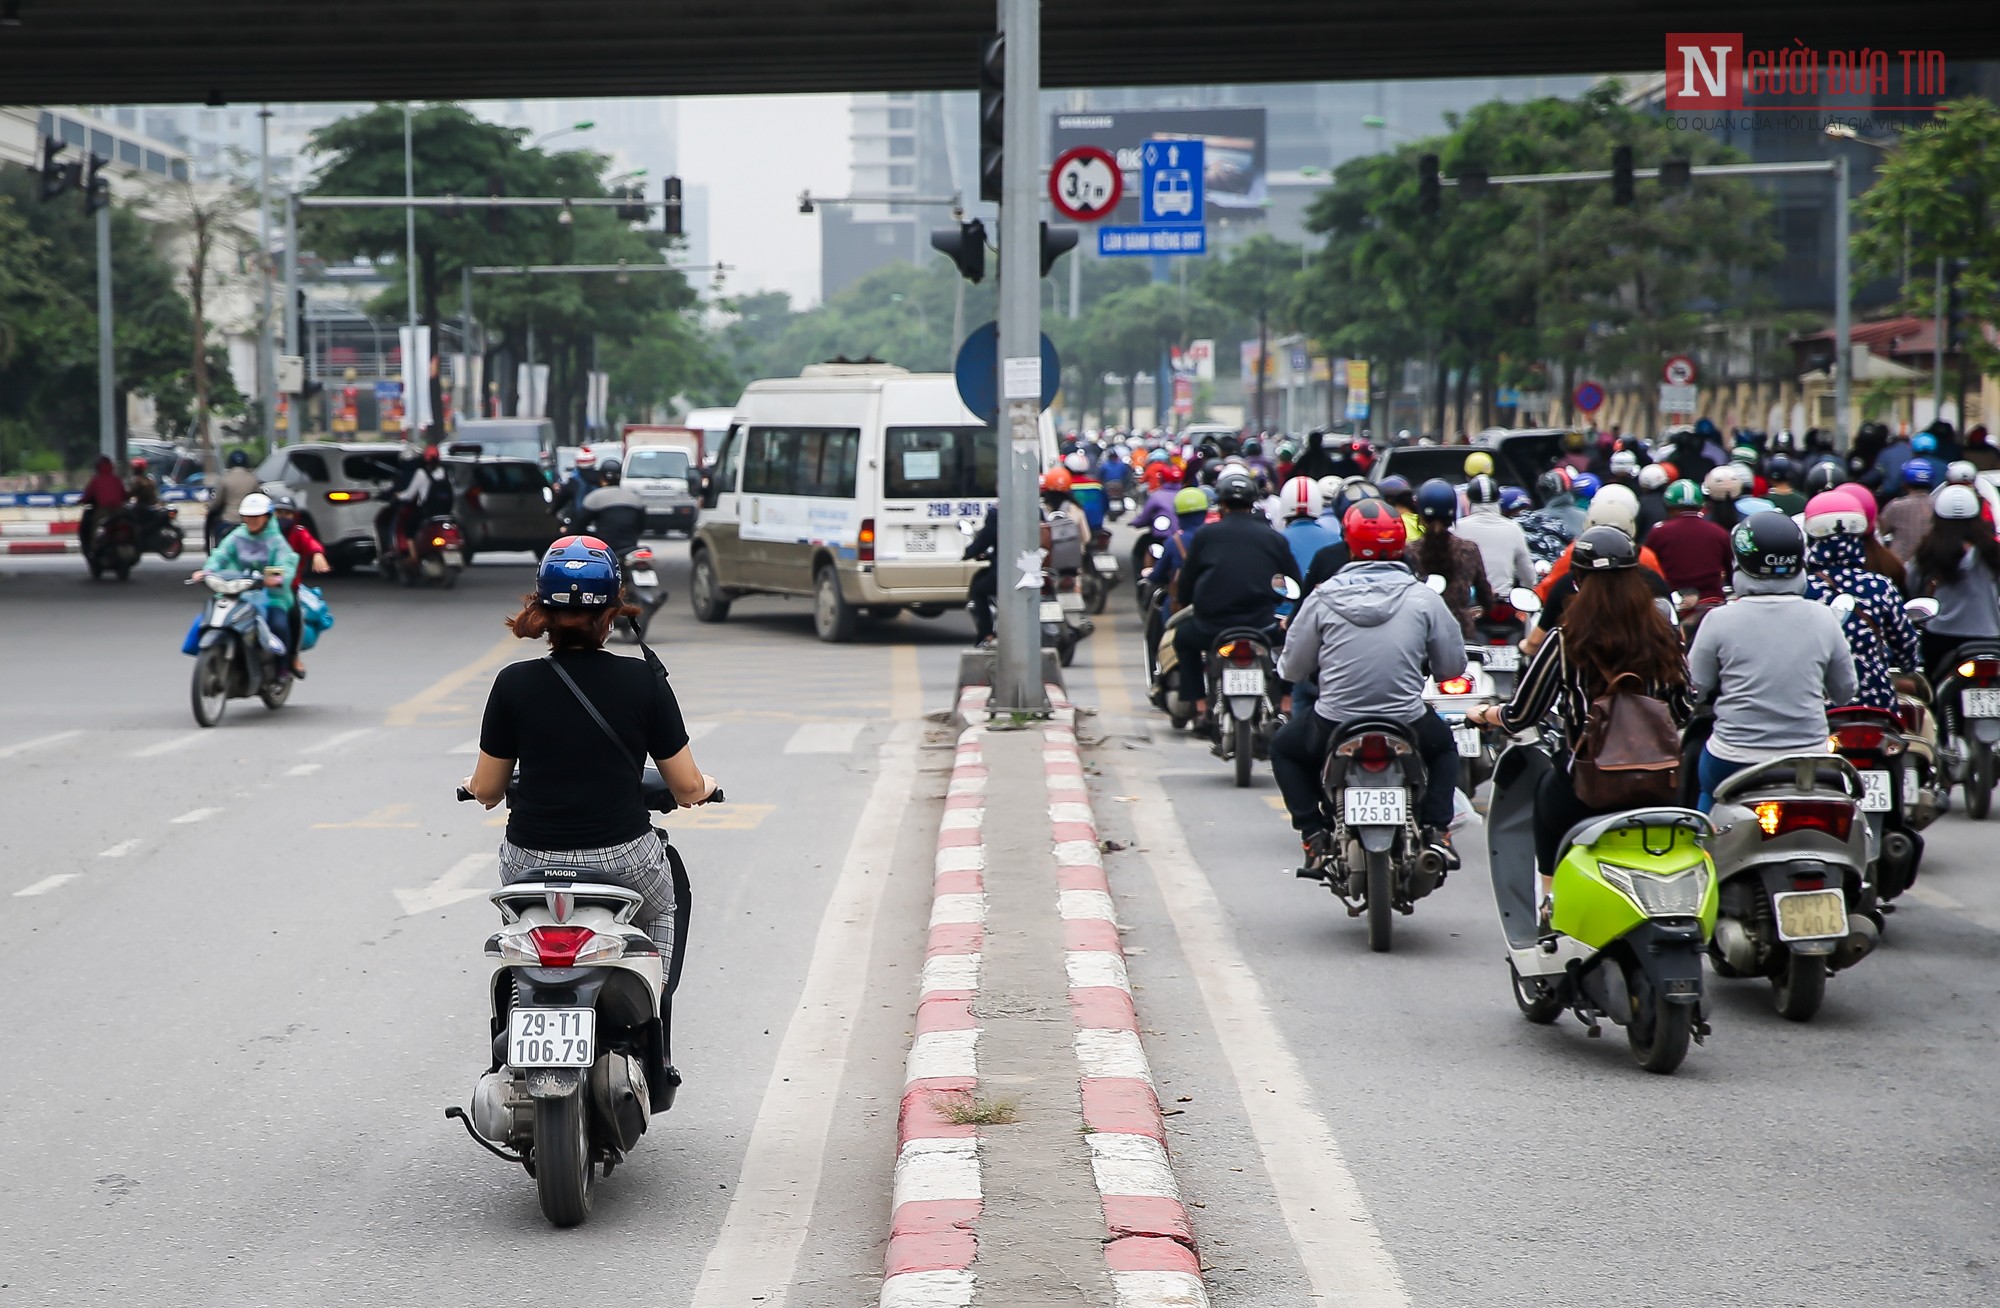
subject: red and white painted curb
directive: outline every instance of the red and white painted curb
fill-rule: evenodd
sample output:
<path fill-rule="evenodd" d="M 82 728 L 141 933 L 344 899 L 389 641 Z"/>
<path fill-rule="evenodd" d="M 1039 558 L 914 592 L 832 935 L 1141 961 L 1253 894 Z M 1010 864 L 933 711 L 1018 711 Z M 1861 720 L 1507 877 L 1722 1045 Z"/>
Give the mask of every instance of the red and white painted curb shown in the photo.
<path fill-rule="evenodd" d="M 0 537 L 27 537 L 76 536 L 79 520 L 42 522 L 30 521 L 17 522 L 11 521 L 0 522 Z"/>
<path fill-rule="evenodd" d="M 981 746 L 984 728 L 968 725 L 960 735 L 936 846 L 932 907 L 915 1034 L 906 1068 L 906 1082 L 899 1115 L 891 1232 L 878 1308 L 969 1308 L 976 1289 L 974 1227 L 983 1202 L 976 1126 L 950 1123 L 942 1108 L 954 1097 L 974 1094 L 978 1081 L 976 1051 L 980 1031 L 971 1010 L 979 988 L 986 905 L 984 831 L 987 774 Z M 987 700 L 986 688 L 968 688 L 960 698 L 959 717 L 969 722 Z"/>
<path fill-rule="evenodd" d="M 72 535 L 68 537 L 44 537 L 40 539 L 18 539 L 0 538 L 0 555 L 54 555 L 81 552 L 81 543 Z"/>
<path fill-rule="evenodd" d="M 1105 1254 L 1118 1308 L 1207 1308 L 1191 1221 L 1168 1158 L 1163 1116 L 1138 1029 L 1135 1007 L 1074 731 L 1074 710 L 1052 685 L 1049 692 L 1058 712 L 1044 732 L 1043 756 L 1059 889 L 1059 902 L 1084 1124 L 1106 1226 Z"/>

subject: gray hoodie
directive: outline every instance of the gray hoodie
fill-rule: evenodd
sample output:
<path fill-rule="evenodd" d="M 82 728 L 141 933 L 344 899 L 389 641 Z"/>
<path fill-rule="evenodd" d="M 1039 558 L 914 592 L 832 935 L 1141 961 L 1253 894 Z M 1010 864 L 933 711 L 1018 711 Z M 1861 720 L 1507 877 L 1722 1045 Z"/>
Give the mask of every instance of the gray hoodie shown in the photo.
<path fill-rule="evenodd" d="M 1422 695 L 1426 673 L 1445 680 L 1462 674 L 1467 664 L 1462 627 L 1445 602 L 1399 562 L 1350 563 L 1307 596 L 1291 623 L 1280 661 L 1280 673 L 1294 683 L 1317 671 L 1319 694 L 1314 708 L 1321 717 L 1337 723 L 1363 716 L 1386 716 L 1402 722 L 1414 721 L 1426 711 Z"/>
<path fill-rule="evenodd" d="M 1692 687 L 1698 697 L 1720 688 L 1715 704 L 1715 726 L 1708 748 L 1718 759 L 1750 764 L 1789 753 L 1827 753 L 1826 705 L 1851 703 L 1856 692 L 1856 672 L 1840 619 L 1829 607 L 1804 597 L 1805 576 L 1781 580 L 1761 580 L 1738 571 L 1735 578 L 1736 599 L 1707 614 L 1687 655 Z"/>

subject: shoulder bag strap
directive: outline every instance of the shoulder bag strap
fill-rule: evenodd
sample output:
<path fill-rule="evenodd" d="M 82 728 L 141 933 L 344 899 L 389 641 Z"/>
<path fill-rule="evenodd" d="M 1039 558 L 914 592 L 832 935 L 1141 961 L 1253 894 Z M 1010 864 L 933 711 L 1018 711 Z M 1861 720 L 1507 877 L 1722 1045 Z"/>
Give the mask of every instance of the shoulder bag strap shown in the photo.
<path fill-rule="evenodd" d="M 544 660 L 616 747 L 618 752 L 634 763 L 635 767 L 643 771 L 644 761 L 636 757 L 600 712 L 561 665 L 554 660 L 552 655 L 546 655 Z"/>

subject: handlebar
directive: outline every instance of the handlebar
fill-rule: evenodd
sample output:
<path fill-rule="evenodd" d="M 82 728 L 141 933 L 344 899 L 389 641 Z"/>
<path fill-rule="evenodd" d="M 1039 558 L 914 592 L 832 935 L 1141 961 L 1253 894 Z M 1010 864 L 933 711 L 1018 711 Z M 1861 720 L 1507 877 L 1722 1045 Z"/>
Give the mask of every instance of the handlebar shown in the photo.
<path fill-rule="evenodd" d="M 726 803 L 726 797 L 722 788 L 718 785 L 709 796 L 698 802 L 703 805 Z M 455 796 L 456 802 L 473 802 L 476 798 L 470 790 L 461 784 L 455 788 Z"/>

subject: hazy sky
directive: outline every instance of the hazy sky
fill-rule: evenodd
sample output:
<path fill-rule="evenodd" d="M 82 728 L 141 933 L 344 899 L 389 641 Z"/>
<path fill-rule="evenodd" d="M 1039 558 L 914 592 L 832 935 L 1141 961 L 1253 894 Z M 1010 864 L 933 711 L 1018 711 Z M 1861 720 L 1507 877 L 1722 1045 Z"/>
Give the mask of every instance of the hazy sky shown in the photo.
<path fill-rule="evenodd" d="M 843 95 L 688 98 L 679 101 L 679 167 L 684 180 L 704 182 L 709 188 L 711 254 L 732 268 L 727 285 L 731 292 L 764 289 L 789 291 L 797 304 L 819 300 L 819 226 L 817 218 L 797 213 L 800 190 L 837 195 L 848 191 L 850 157 L 848 99 Z"/>

